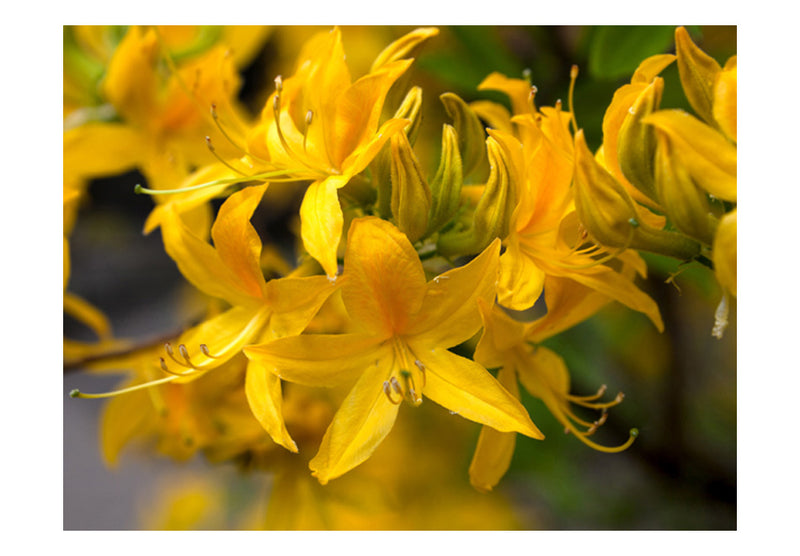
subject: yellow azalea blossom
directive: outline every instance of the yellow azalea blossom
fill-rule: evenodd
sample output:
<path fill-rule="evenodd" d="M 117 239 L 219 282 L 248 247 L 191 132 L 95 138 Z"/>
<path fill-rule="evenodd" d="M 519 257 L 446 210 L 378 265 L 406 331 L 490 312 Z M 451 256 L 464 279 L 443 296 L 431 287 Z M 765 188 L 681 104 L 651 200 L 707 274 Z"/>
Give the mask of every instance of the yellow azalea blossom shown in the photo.
<path fill-rule="evenodd" d="M 620 273 L 603 263 L 612 255 L 634 265 L 643 275 L 646 268 L 634 251 L 619 251 L 609 254 L 598 246 L 584 246 L 586 238 L 575 214 L 573 179 L 573 140 L 568 128 L 571 115 L 557 108 L 544 107 L 539 111 L 533 106 L 530 86 L 524 81 L 491 74 L 479 88 L 500 90 L 510 96 L 515 110 L 527 110 L 512 117 L 507 127 L 517 126 L 517 134 L 490 129 L 489 134 L 506 150 L 518 188 L 516 195 L 519 200 L 508 237 L 504 238 L 506 249 L 500 259 L 501 271 L 498 287 L 498 302 L 513 310 L 523 310 L 532 306 L 542 293 L 545 277 L 556 276 L 572 280 L 606 295 L 648 316 L 660 330 L 663 326 L 658 308 L 654 301 Z"/>
<path fill-rule="evenodd" d="M 296 336 L 245 349 L 247 356 L 289 381 L 314 386 L 333 386 L 355 381 L 354 386 L 336 414 L 324 437 L 319 451 L 310 464 L 313 474 L 324 484 L 364 462 L 391 430 L 403 400 L 418 406 L 425 396 L 463 417 L 486 424 L 502 431 L 516 431 L 535 438 L 543 438 L 525 410 L 483 367 L 447 350 L 471 338 L 481 327 L 477 299 L 492 303 L 495 293 L 499 240 L 495 241 L 479 256 L 465 266 L 451 270 L 428 282 L 418 255 L 406 237 L 390 223 L 373 217 L 355 219 L 349 229 L 341 289 L 343 302 L 359 331 L 337 335 L 317 334 Z"/>
<path fill-rule="evenodd" d="M 369 73 L 352 83 L 346 63 L 339 28 L 311 37 L 298 58 L 296 74 L 286 79 L 276 78 L 276 91 L 269 99 L 263 111 L 260 124 L 249 134 L 248 147 L 253 159 L 266 162 L 269 168 L 284 170 L 288 176 L 301 180 L 313 180 L 306 192 L 300 209 L 302 239 L 309 254 L 320 262 L 329 277 L 337 275 L 336 253 L 343 227 L 343 217 L 337 193 L 354 176 L 364 170 L 391 136 L 401 131 L 408 123 L 406 119 L 392 118 L 378 126 L 385 98 L 390 88 L 411 64 L 412 59 L 399 59 L 418 43 L 437 33 L 436 29 L 417 30 L 396 41 L 381 53 Z"/>
<path fill-rule="evenodd" d="M 198 289 L 211 296 L 226 301 L 232 308 L 212 317 L 182 334 L 174 347 L 167 343 L 160 361 L 163 377 L 151 384 L 192 381 L 238 355 L 244 346 L 302 332 L 325 301 L 337 286 L 322 276 L 298 277 L 292 276 L 266 281 L 260 265 L 261 240 L 249 221 L 268 185 L 247 187 L 229 197 L 221 207 L 211 231 L 213 246 L 193 233 L 174 210 L 167 212 L 162 230 L 165 249 L 183 274 Z M 246 390 L 251 410 L 276 442 L 293 451 L 298 449 L 288 434 L 281 418 L 281 382 L 256 362 L 248 364 Z"/>
<path fill-rule="evenodd" d="M 217 163 L 220 158 L 238 156 L 240 152 L 234 144 L 241 143 L 247 119 L 236 98 L 241 79 L 235 66 L 236 58 L 225 44 L 219 42 L 207 50 L 176 63 L 164 42 L 163 35 L 170 36 L 170 28 L 133 27 L 129 29 L 113 53 L 99 88 L 101 97 L 116 116 L 116 121 L 89 121 L 76 126 L 75 117 L 65 122 L 64 145 L 64 178 L 85 183 L 96 177 L 116 174 L 136 168 L 141 171 L 151 190 L 170 190 L 179 186 L 196 167 Z M 195 229 L 205 229 L 211 214 L 205 206 L 206 197 L 192 215 Z M 225 128 L 218 124 L 216 110 L 223 114 Z M 162 197 L 154 197 L 157 203 L 167 201 Z"/>
<path fill-rule="evenodd" d="M 571 280 L 547 277 L 545 296 L 548 314 L 532 322 L 522 323 L 513 319 L 496 304 L 493 308 L 482 302 L 480 306 L 485 328 L 474 354 L 475 360 L 487 367 L 498 368 L 498 380 L 519 398 L 518 380 L 531 395 L 542 400 L 553 415 L 582 442 L 595 449 L 606 452 L 622 451 L 632 444 L 635 433 L 622 445 L 611 448 L 599 445 L 588 438 L 606 418 L 606 410 L 621 401 L 621 396 L 610 402 L 598 402 L 604 388 L 597 395 L 580 397 L 570 394 L 569 373 L 562 359 L 552 351 L 536 344 L 586 319 L 611 300 L 607 297 Z M 507 471 L 514 451 L 516 435 L 483 427 L 470 468 L 470 482 L 480 490 L 491 490 Z M 594 422 L 587 422 L 576 415 L 569 405 L 575 405 L 602 411 L 600 418 Z"/>

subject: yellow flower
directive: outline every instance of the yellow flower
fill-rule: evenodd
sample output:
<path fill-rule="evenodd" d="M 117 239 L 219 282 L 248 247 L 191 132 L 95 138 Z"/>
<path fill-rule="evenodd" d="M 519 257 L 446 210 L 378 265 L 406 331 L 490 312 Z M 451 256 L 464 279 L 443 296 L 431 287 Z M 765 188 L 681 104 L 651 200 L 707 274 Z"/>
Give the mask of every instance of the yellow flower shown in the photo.
<path fill-rule="evenodd" d="M 605 420 L 607 409 L 623 400 L 621 394 L 611 402 L 598 402 L 605 388 L 593 396 L 577 396 L 570 394 L 569 372 L 562 358 L 551 350 L 536 344 L 568 328 L 589 317 L 611 300 L 609 298 L 571 280 L 548 277 L 545 292 L 548 314 L 530 323 L 517 322 L 496 305 L 492 307 L 480 301 L 484 330 L 474 355 L 476 361 L 488 367 L 499 368 L 498 379 L 510 392 L 519 398 L 518 380 L 531 395 L 542 400 L 553 415 L 583 443 L 597 450 L 608 452 L 622 451 L 632 443 L 636 433 L 632 431 L 628 441 L 619 446 L 611 448 L 600 445 L 588 439 Z M 470 468 L 470 482 L 480 490 L 491 490 L 507 471 L 514 451 L 516 435 L 483 427 Z M 599 419 L 593 422 L 584 421 L 570 408 L 571 404 L 601 411 Z"/>
<path fill-rule="evenodd" d="M 606 295 L 648 316 L 660 330 L 663 326 L 657 306 L 653 300 L 635 286 L 631 280 L 603 263 L 613 256 L 635 265 L 643 274 L 646 269 L 634 252 L 618 250 L 609 254 L 599 245 L 587 244 L 584 230 L 580 227 L 575 210 L 575 190 L 573 183 L 573 139 L 569 131 L 570 114 L 562 111 L 559 106 L 535 110 L 531 87 L 523 81 L 492 73 L 479 88 L 500 90 L 508 95 L 516 113 L 503 127 L 509 129 L 517 128 L 516 133 L 490 129 L 489 133 L 503 149 L 510 164 L 518 202 L 508 236 L 503 239 L 506 249 L 500 259 L 501 274 L 498 286 L 498 303 L 514 310 L 524 310 L 532 306 L 541 294 L 547 275 L 567 278 Z M 499 117 L 496 112 L 488 112 L 495 120 Z M 481 113 L 485 112 L 487 107 L 481 104 Z"/>
<path fill-rule="evenodd" d="M 403 130 L 409 122 L 405 119 L 391 118 L 378 127 L 385 98 L 390 88 L 411 64 L 412 59 L 399 59 L 425 39 L 438 33 L 437 29 L 419 29 L 396 41 L 381 53 L 368 74 L 353 82 L 347 67 L 339 28 L 311 37 L 299 56 L 296 74 L 286 79 L 276 78 L 276 92 L 271 96 L 262 112 L 261 122 L 250 134 L 248 146 L 253 158 L 267 163 L 269 168 L 284 170 L 287 176 L 300 180 L 312 180 L 305 194 L 300 210 L 302 239 L 309 254 L 320 262 L 330 278 L 337 275 L 336 253 L 343 226 L 343 217 L 337 193 L 354 176 L 364 170 L 391 136 Z"/>
<path fill-rule="evenodd" d="M 185 277 L 200 290 L 212 297 L 224 299 L 232 308 L 212 317 L 182 334 L 177 342 L 177 350 L 167 343 L 159 365 L 166 376 L 150 383 L 154 385 L 169 382 L 181 383 L 194 380 L 240 354 L 244 346 L 302 332 L 328 297 L 338 287 L 322 276 L 298 277 L 292 276 L 266 281 L 260 266 L 261 240 L 249 221 L 268 185 L 247 187 L 229 197 L 221 207 L 211 231 L 213 246 L 193 233 L 174 210 L 167 211 L 162 231 L 165 248 Z M 247 371 L 246 391 L 251 410 L 276 442 L 293 451 L 298 450 L 285 428 L 281 415 L 281 382 L 256 362 L 250 362 Z"/>
<path fill-rule="evenodd" d="M 403 400 L 418 406 L 424 395 L 455 413 L 503 431 L 516 431 L 535 438 L 543 438 L 525 410 L 483 367 L 447 350 L 472 337 L 480 327 L 477 299 L 492 302 L 494 297 L 499 244 L 497 240 L 469 264 L 449 271 L 426 283 L 424 270 L 416 252 L 406 237 L 387 221 L 370 217 L 354 220 L 349 231 L 341 291 L 344 303 L 359 331 L 340 335 L 304 335 L 246 348 L 245 352 L 251 359 L 269 368 L 286 380 L 314 386 L 334 386 L 355 380 L 354 386 L 336 414 L 324 437 L 319 451 L 310 464 L 313 473 L 322 484 L 345 473 L 367 459 L 391 430 Z"/>

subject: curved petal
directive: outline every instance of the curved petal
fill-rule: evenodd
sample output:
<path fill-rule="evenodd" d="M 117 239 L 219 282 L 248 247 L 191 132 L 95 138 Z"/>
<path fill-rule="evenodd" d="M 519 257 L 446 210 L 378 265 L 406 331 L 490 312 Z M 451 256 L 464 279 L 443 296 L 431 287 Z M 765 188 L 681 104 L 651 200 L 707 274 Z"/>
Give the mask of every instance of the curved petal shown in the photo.
<path fill-rule="evenodd" d="M 663 323 L 658 306 L 653 299 L 633 284 L 631 280 L 616 272 L 612 269 L 602 265 L 598 265 L 576 271 L 562 269 L 554 265 L 544 270 L 549 274 L 569 278 L 617 301 L 636 311 L 644 313 L 653 323 L 659 331 L 663 331 Z"/>
<path fill-rule="evenodd" d="M 382 356 L 385 350 L 374 336 L 363 334 L 315 334 L 282 338 L 271 342 L 246 347 L 244 351 L 248 358 L 262 364 L 283 379 L 310 386 L 330 387 L 351 381 Z"/>
<path fill-rule="evenodd" d="M 301 234 L 304 245 L 309 254 L 320 263 L 329 278 L 334 278 L 338 272 L 337 251 L 343 227 L 343 214 L 338 198 L 338 188 L 344 185 L 342 176 L 332 176 L 321 181 L 316 181 L 309 186 L 305 194 L 300 208 L 301 226 Z"/>
<path fill-rule="evenodd" d="M 309 463 L 310 468 L 321 484 L 325 484 L 330 480 L 340 476 L 367 460 L 390 431 L 398 414 L 399 406 L 391 402 L 383 390 L 383 384 L 389 372 L 382 372 L 378 364 L 365 372 L 352 389 L 340 407 L 324 436 L 318 453 Z"/>
<path fill-rule="evenodd" d="M 97 336 L 100 340 L 106 340 L 111 338 L 111 325 L 104 313 L 90 303 L 75 294 L 64 292 L 63 297 L 63 310 L 72 317 L 89 327 Z"/>
<path fill-rule="evenodd" d="M 508 246 L 506 250 L 500 258 L 500 275 L 498 283 L 498 303 L 512 310 L 525 310 L 533 306 L 541 294 L 545 278 L 545 274 L 535 262 L 533 258 L 526 254 L 520 247 L 518 241 L 513 241 Z"/>
<path fill-rule="evenodd" d="M 229 197 L 221 206 L 211 232 L 214 245 L 221 260 L 237 277 L 241 288 L 246 291 L 253 297 L 263 297 L 266 284 L 260 264 L 262 244 L 260 237 L 251 224 L 250 219 L 260 202 L 268 184 L 247 187 Z"/>
<path fill-rule="evenodd" d="M 238 276 L 225 265 L 216 249 L 193 233 L 182 220 L 175 207 L 171 206 L 165 209 L 161 226 L 162 237 L 167 254 L 174 260 L 184 277 L 196 287 L 210 296 L 224 299 L 232 305 L 245 305 L 252 304 L 254 299 L 249 291 L 241 287 Z"/>
<path fill-rule="evenodd" d="M 262 365 L 252 359 L 247 365 L 245 385 L 245 392 L 252 413 L 274 441 L 293 452 L 298 452 L 297 446 L 288 432 L 281 412 L 282 402 L 281 380 Z"/>
<path fill-rule="evenodd" d="M 428 283 L 422 308 L 414 318 L 414 323 L 406 332 L 418 344 L 423 343 L 427 346 L 449 348 L 467 340 L 477 333 L 481 325 L 481 319 L 478 303 L 479 299 L 491 304 L 494 301 L 497 281 L 500 240 L 496 238 L 482 253 L 467 264 L 444 273 Z"/>
<path fill-rule="evenodd" d="M 341 168 L 344 175 L 351 177 L 363 171 L 377 155 L 385 144 L 393 135 L 402 131 L 409 123 L 407 119 L 393 118 L 383 123 L 376 133 L 367 140 L 358 145 L 355 149 L 350 152 L 341 164 Z"/>
<path fill-rule="evenodd" d="M 345 170 L 342 164 L 351 152 L 371 136 L 377 128 L 386 95 L 391 86 L 410 64 L 412 60 L 400 60 L 386 65 L 380 70 L 360 78 L 342 93 L 337 100 L 334 126 L 328 138 L 330 142 L 328 146 L 334 166 Z"/>
<path fill-rule="evenodd" d="M 310 276 L 306 277 L 286 277 L 269 281 L 266 286 L 267 300 L 272 311 L 267 334 L 261 339 L 262 343 L 272 339 L 300 334 L 309 324 L 321 307 L 334 291 L 340 287 L 341 281 L 332 282 L 323 276 Z"/>
<path fill-rule="evenodd" d="M 425 40 L 438 34 L 439 30 L 433 27 L 418 28 L 404 35 L 390 44 L 377 56 L 372 65 L 370 72 L 374 72 L 393 62 L 404 58 L 411 55 L 413 50 Z"/>
<path fill-rule="evenodd" d="M 473 457 L 469 469 L 470 483 L 477 489 L 483 491 L 491 491 L 505 474 L 509 468 L 514 451 L 516 440 L 516 433 L 510 432 L 500 432 L 485 425 L 481 430 Z M 519 397 L 516 375 L 513 369 L 503 367 L 498 374 L 498 381 L 516 397 Z"/>
<path fill-rule="evenodd" d="M 422 393 L 438 404 L 466 418 L 489 426 L 501 432 L 515 431 L 537 439 L 544 439 L 543 435 L 531 420 L 525 408 L 485 369 L 473 361 L 456 355 L 444 349 L 417 349 L 411 344 L 412 350 L 424 366 L 426 381 Z"/>

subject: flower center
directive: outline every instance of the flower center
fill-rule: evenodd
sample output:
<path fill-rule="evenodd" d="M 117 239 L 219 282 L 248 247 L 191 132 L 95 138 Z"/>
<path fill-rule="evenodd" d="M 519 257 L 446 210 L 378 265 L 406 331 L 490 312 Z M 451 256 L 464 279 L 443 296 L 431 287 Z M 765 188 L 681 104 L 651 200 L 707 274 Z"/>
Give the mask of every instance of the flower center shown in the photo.
<path fill-rule="evenodd" d="M 395 336 L 392 340 L 393 354 L 392 372 L 390 378 L 383 383 L 383 391 L 391 403 L 398 405 L 404 400 L 414 406 L 422 404 L 422 391 L 426 383 L 425 367 L 419 359 L 415 357 L 407 344 Z"/>

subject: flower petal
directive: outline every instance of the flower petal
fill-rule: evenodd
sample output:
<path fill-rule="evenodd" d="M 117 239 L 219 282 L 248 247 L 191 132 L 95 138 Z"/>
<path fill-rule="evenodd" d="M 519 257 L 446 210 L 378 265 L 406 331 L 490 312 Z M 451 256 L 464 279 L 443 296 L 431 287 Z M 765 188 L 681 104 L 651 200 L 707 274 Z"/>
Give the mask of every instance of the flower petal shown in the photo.
<path fill-rule="evenodd" d="M 194 368 L 200 370 L 208 370 L 218 367 L 240 353 L 245 345 L 251 343 L 267 322 L 269 312 L 266 306 L 256 309 L 237 306 L 211 318 L 183 333 L 177 341 L 176 346 L 184 345 L 186 352 Z M 184 378 L 177 379 L 177 383 L 186 382 L 200 376 L 200 373 L 194 373 Z M 176 364 L 167 359 L 166 364 L 176 372 L 185 372 L 187 369 L 175 368 Z M 205 345 L 210 355 L 206 355 L 200 345 Z"/>
<path fill-rule="evenodd" d="M 330 131 L 328 147 L 334 167 L 344 170 L 343 162 L 356 147 L 368 140 L 378 127 L 378 122 L 387 92 L 391 86 L 410 64 L 412 60 L 402 60 L 388 64 L 380 70 L 360 78 L 342 93 L 337 100 L 334 127 Z"/>
<path fill-rule="evenodd" d="M 347 182 L 346 177 L 340 176 L 332 176 L 320 181 L 316 181 L 309 186 L 305 194 L 300 208 L 301 226 L 301 234 L 304 245 L 309 254 L 320 263 L 329 278 L 334 278 L 338 272 L 337 251 L 343 227 L 343 214 L 338 198 L 338 188 L 343 186 Z"/>
<path fill-rule="evenodd" d="M 477 301 L 482 299 L 488 303 L 494 302 L 497 279 L 500 239 L 495 239 L 483 252 L 467 264 L 444 273 L 428 283 L 422 310 L 414 317 L 414 325 L 407 330 L 407 334 L 415 336 L 414 342 L 428 346 L 449 348 L 467 340 L 477 333 L 481 325 L 481 318 Z"/>
<path fill-rule="evenodd" d="M 541 294 L 545 278 L 545 274 L 537 265 L 534 259 L 522 250 L 518 240 L 509 242 L 506 250 L 500 257 L 500 278 L 498 284 L 498 303 L 512 310 L 525 310 L 533 306 Z"/>
<path fill-rule="evenodd" d="M 250 219 L 260 202 L 268 184 L 247 187 L 229 197 L 221 206 L 211 232 L 214 245 L 223 263 L 235 273 L 242 289 L 246 291 L 253 297 L 263 297 L 266 284 L 260 264 L 262 243 L 258 234 L 251 224 Z"/>
<path fill-rule="evenodd" d="M 537 439 L 544 439 L 543 435 L 531 420 L 525 408 L 485 369 L 479 364 L 440 348 L 422 349 L 410 344 L 411 349 L 425 367 L 425 385 L 422 393 L 438 404 L 466 418 L 489 426 L 501 432 L 515 431 Z"/>
<path fill-rule="evenodd" d="M 184 277 L 196 287 L 208 295 L 226 300 L 232 305 L 252 305 L 254 300 L 250 291 L 242 288 L 238 276 L 225 265 L 216 249 L 192 232 L 183 221 L 174 206 L 165 207 L 161 224 L 161 230 L 165 251 L 174 260 Z"/>
<path fill-rule="evenodd" d="M 383 384 L 387 376 L 377 365 L 364 372 L 340 407 L 324 436 L 318 453 L 309 463 L 310 468 L 321 484 L 325 484 L 330 480 L 342 475 L 368 459 L 390 431 L 398 414 L 399 406 L 391 402 L 383 390 Z"/>
<path fill-rule="evenodd" d="M 258 345 L 247 346 L 244 350 L 247 357 L 265 366 L 285 380 L 311 386 L 326 387 L 336 386 L 354 379 L 381 356 L 384 350 L 373 335 L 361 334 L 315 334 L 289 337 Z"/>
<path fill-rule="evenodd" d="M 281 380 L 258 362 L 251 360 L 247 366 L 245 385 L 246 396 L 252 413 L 274 441 L 293 452 L 298 452 L 297 446 L 288 432 L 281 411 L 282 403 Z"/>
<path fill-rule="evenodd" d="M 357 325 L 371 331 L 373 335 L 384 336 L 406 328 L 410 316 L 419 310 L 426 292 L 425 273 L 417 253 L 405 235 L 389 222 L 373 217 L 355 219 L 350 228 L 345 259 L 345 283 L 342 287 L 342 296 L 348 312 Z"/>
<path fill-rule="evenodd" d="M 723 200 L 735 202 L 737 197 L 737 147 L 725 139 L 724 135 L 687 113 L 679 110 L 662 110 L 643 117 L 643 122 L 654 126 L 668 137 L 676 155 L 684 164 L 697 184 L 707 192 Z"/>
<path fill-rule="evenodd" d="M 481 430 L 473 458 L 469 467 L 470 483 L 477 489 L 483 491 L 491 491 L 504 475 L 509 468 L 514 451 L 516 440 L 516 432 L 500 432 L 485 425 Z M 513 369 L 503 367 L 498 374 L 498 381 L 516 397 L 519 397 L 516 375 Z"/>

